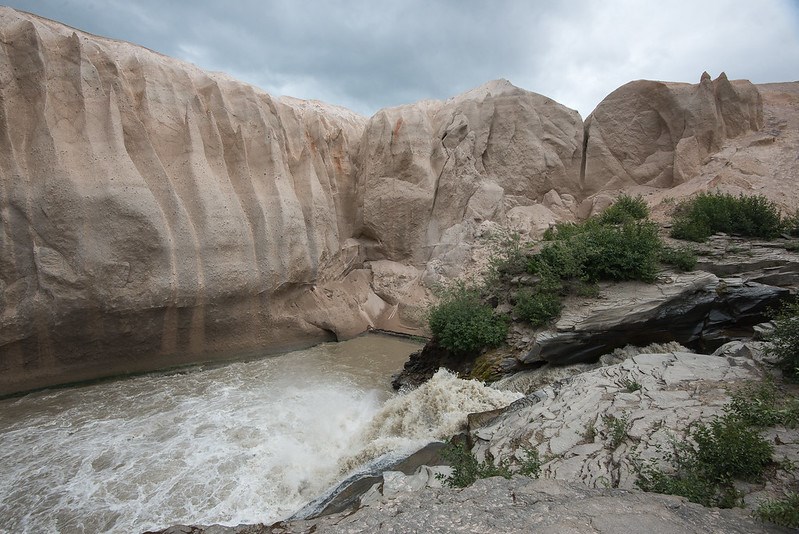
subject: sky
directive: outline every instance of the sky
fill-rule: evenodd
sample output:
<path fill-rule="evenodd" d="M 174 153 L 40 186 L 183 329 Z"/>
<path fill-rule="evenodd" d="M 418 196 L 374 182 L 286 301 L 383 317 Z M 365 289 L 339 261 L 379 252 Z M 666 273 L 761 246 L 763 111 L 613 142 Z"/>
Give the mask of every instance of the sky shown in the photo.
<path fill-rule="evenodd" d="M 327 0 L 6 0 L 6 4 L 98 35 L 129 41 L 195 64 L 204 69 L 223 72 L 275 95 L 285 95 L 337 104 L 369 116 L 381 108 L 428 99 L 446 99 L 494 79 L 505 78 L 518 87 L 543 94 L 587 116 L 606 95 L 631 80 L 644 79 L 698 83 L 703 70 L 715 77 L 724 70 L 730 79 L 745 78 L 757 83 L 799 80 L 799 0 L 690 0 L 686 1 L 592 0 L 535 1 L 531 0 Z"/>

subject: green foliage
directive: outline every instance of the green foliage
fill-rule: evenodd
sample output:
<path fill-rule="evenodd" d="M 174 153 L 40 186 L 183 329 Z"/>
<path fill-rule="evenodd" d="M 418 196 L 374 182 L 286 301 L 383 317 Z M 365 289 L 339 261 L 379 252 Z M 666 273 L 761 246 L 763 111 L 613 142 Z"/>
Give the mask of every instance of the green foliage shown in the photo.
<path fill-rule="evenodd" d="M 619 224 L 631 221 L 648 219 L 649 215 L 649 208 L 646 202 L 641 196 L 633 197 L 623 194 L 617 198 L 615 202 L 602 213 L 599 217 L 600 224 Z"/>
<path fill-rule="evenodd" d="M 583 433 L 583 439 L 588 443 L 594 443 L 596 436 L 596 428 L 594 423 L 590 422 L 586 427 Z"/>
<path fill-rule="evenodd" d="M 642 385 L 636 381 L 630 380 L 628 379 L 623 382 L 623 385 L 627 393 L 632 393 L 638 391 L 642 389 Z"/>
<path fill-rule="evenodd" d="M 642 490 L 683 496 L 694 502 L 707 506 L 729 507 L 736 506 L 740 501 L 740 494 L 734 489 L 733 480 L 757 481 L 762 477 L 765 468 L 771 461 L 773 447 L 760 436 L 756 430 L 734 414 L 728 414 L 707 424 L 697 423 L 693 428 L 688 441 L 675 443 L 673 451 L 666 457 L 671 464 L 674 474 L 665 473 L 654 461 L 637 465 L 638 477 L 636 483 Z"/>
<path fill-rule="evenodd" d="M 754 512 L 753 515 L 761 520 L 766 521 L 782 526 L 793 528 L 799 528 L 799 493 L 792 492 L 787 494 L 785 498 L 781 499 L 769 500 L 762 502 Z"/>
<path fill-rule="evenodd" d="M 695 197 L 679 204 L 675 211 L 671 236 L 675 238 L 700 242 L 704 241 L 712 234 L 718 232 L 734 233 L 746 236 L 770 239 L 779 235 L 783 228 L 778 206 L 761 195 L 735 197 L 729 194 L 717 193 L 701 193 Z"/>
<path fill-rule="evenodd" d="M 709 478 L 720 482 L 738 479 L 749 481 L 758 481 L 762 475 L 765 467 L 771 460 L 774 448 L 761 437 L 757 431 L 736 417 L 725 416 L 711 421 L 708 425 L 698 424 L 692 434 L 692 438 L 696 445 L 693 453 L 695 461 Z"/>
<path fill-rule="evenodd" d="M 509 277 L 524 273 L 527 261 L 526 248 L 521 241 L 521 236 L 517 233 L 501 233 L 490 236 L 490 246 L 491 254 L 489 258 L 489 267 L 486 276 L 486 284 L 490 286 L 497 284 Z"/>
<path fill-rule="evenodd" d="M 799 399 L 790 395 L 782 395 L 771 380 L 763 383 L 753 384 L 733 394 L 732 399 L 726 409 L 727 413 L 731 414 L 750 426 L 763 428 L 781 425 L 791 428 L 799 427 Z"/>
<path fill-rule="evenodd" d="M 799 210 L 796 210 L 793 214 L 786 217 L 783 221 L 783 230 L 787 233 L 793 236 L 799 236 Z"/>
<path fill-rule="evenodd" d="M 538 452 L 537 450 L 530 448 L 525 448 L 524 450 L 525 456 L 520 465 L 517 473 L 521 475 L 533 478 L 538 478 L 541 470 L 541 463 Z"/>
<path fill-rule="evenodd" d="M 441 452 L 442 457 L 447 460 L 452 468 L 451 475 L 436 474 L 436 478 L 442 481 L 447 486 L 453 488 L 465 488 L 479 479 L 500 476 L 509 479 L 513 474 L 510 468 L 510 463 L 506 461 L 496 464 L 490 459 L 480 462 L 473 456 L 465 444 L 450 442 Z M 521 461 L 516 473 L 533 478 L 539 478 L 541 467 L 541 462 L 537 450 L 530 448 L 524 448 L 525 458 Z"/>
<path fill-rule="evenodd" d="M 668 265 L 672 265 L 681 271 L 689 271 L 693 270 L 697 262 L 697 257 L 695 252 L 691 249 L 687 247 L 672 248 L 665 246 L 661 248 L 659 255 L 660 261 Z"/>
<path fill-rule="evenodd" d="M 539 287 L 535 291 L 528 289 L 522 289 L 516 295 L 516 304 L 514 310 L 516 314 L 519 318 L 528 322 L 534 326 L 540 326 L 545 324 L 555 318 L 559 315 L 562 307 L 560 295 L 555 292 L 546 290 Z"/>
<path fill-rule="evenodd" d="M 455 353 L 468 353 L 477 351 L 484 347 L 498 346 L 503 343 L 507 334 L 508 326 L 505 318 L 494 314 L 493 309 L 481 301 L 479 293 L 476 289 L 460 284 L 449 290 L 438 304 L 432 307 L 429 314 L 429 325 L 434 336 L 442 346 Z"/>
<path fill-rule="evenodd" d="M 436 474 L 436 478 L 440 480 L 447 486 L 453 488 L 465 488 L 479 479 L 500 476 L 511 479 L 512 473 L 506 461 L 496 466 L 490 459 L 479 463 L 463 443 L 451 443 L 440 452 L 443 458 L 449 462 L 452 469 L 451 475 Z"/>
<path fill-rule="evenodd" d="M 558 225 L 556 229 L 550 236 L 552 243 L 546 245 L 541 253 L 530 259 L 528 270 L 535 274 L 563 279 L 577 279 L 593 282 L 600 280 L 622 281 L 631 280 L 655 281 L 661 244 L 656 224 L 646 221 L 642 222 L 629 220 L 617 225 L 602 224 L 599 219 L 593 218 L 581 224 Z"/>
<path fill-rule="evenodd" d="M 624 441 L 631 426 L 631 422 L 629 420 L 629 415 L 625 414 L 620 417 L 609 415 L 604 416 L 603 420 L 608 430 L 608 436 L 610 440 L 610 444 L 612 449 L 616 448 Z"/>
<path fill-rule="evenodd" d="M 799 381 L 799 301 L 793 301 L 784 305 L 775 318 L 775 328 L 771 334 L 769 340 L 772 344 L 768 350 L 771 355 L 775 356 L 786 378 L 791 381 Z"/>

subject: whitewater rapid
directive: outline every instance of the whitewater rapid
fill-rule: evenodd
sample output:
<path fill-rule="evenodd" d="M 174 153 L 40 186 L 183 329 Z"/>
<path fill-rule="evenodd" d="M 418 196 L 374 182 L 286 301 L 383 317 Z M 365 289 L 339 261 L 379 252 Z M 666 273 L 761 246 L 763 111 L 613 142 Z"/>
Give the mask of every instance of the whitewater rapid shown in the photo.
<path fill-rule="evenodd" d="M 0 532 L 98 532 L 155 530 L 174 524 L 212 524 L 269 523 L 285 518 L 342 479 L 382 455 L 403 456 L 432 440 L 445 438 L 461 428 L 468 413 L 506 405 L 517 397 L 441 372 L 425 386 L 402 396 L 390 392 L 390 373 L 397 370 L 417 345 L 402 339 L 368 336 L 341 343 L 331 343 L 284 355 L 208 368 L 193 368 L 178 373 L 150 375 L 80 387 L 38 392 L 0 402 Z"/>

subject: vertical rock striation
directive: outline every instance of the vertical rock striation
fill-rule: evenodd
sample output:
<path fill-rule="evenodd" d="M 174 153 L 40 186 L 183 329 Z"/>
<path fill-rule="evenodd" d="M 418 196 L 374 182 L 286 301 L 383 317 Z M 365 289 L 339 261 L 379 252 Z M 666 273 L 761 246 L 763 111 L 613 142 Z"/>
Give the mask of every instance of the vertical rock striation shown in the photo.
<path fill-rule="evenodd" d="M 352 235 L 356 193 L 353 155 L 367 119 L 343 109 L 314 102 L 274 98 L 252 87 L 132 45 L 91 36 L 27 14 L 0 7 L 0 371 L 0 392 L 124 371 L 135 371 L 207 357 L 213 353 L 270 345 L 278 347 L 330 337 L 330 327 L 311 324 L 307 316 L 316 308 L 325 308 L 325 299 L 304 298 L 309 314 L 295 313 L 296 299 L 321 278 L 342 278 L 353 249 L 343 246 Z M 367 277 L 352 283 L 368 288 Z"/>

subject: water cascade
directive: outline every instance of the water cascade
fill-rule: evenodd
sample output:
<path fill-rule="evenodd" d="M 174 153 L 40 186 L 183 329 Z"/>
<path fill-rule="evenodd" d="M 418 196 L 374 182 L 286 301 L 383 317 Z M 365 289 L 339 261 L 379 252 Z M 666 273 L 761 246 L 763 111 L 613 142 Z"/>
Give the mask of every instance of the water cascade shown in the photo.
<path fill-rule="evenodd" d="M 381 456 L 406 454 L 434 439 L 442 439 L 459 429 L 468 413 L 506 405 L 519 395 L 499 392 L 441 371 L 428 385 L 401 396 L 391 393 L 388 378 L 417 346 L 409 341 L 370 335 L 343 343 L 333 343 L 277 356 L 207 368 L 200 367 L 167 374 L 154 374 L 74 388 L 41 391 L 0 401 L 0 522 L 10 532 L 61 532 L 142 531 L 180 523 L 236 525 L 245 522 L 272 522 L 286 517 L 348 475 Z"/>

